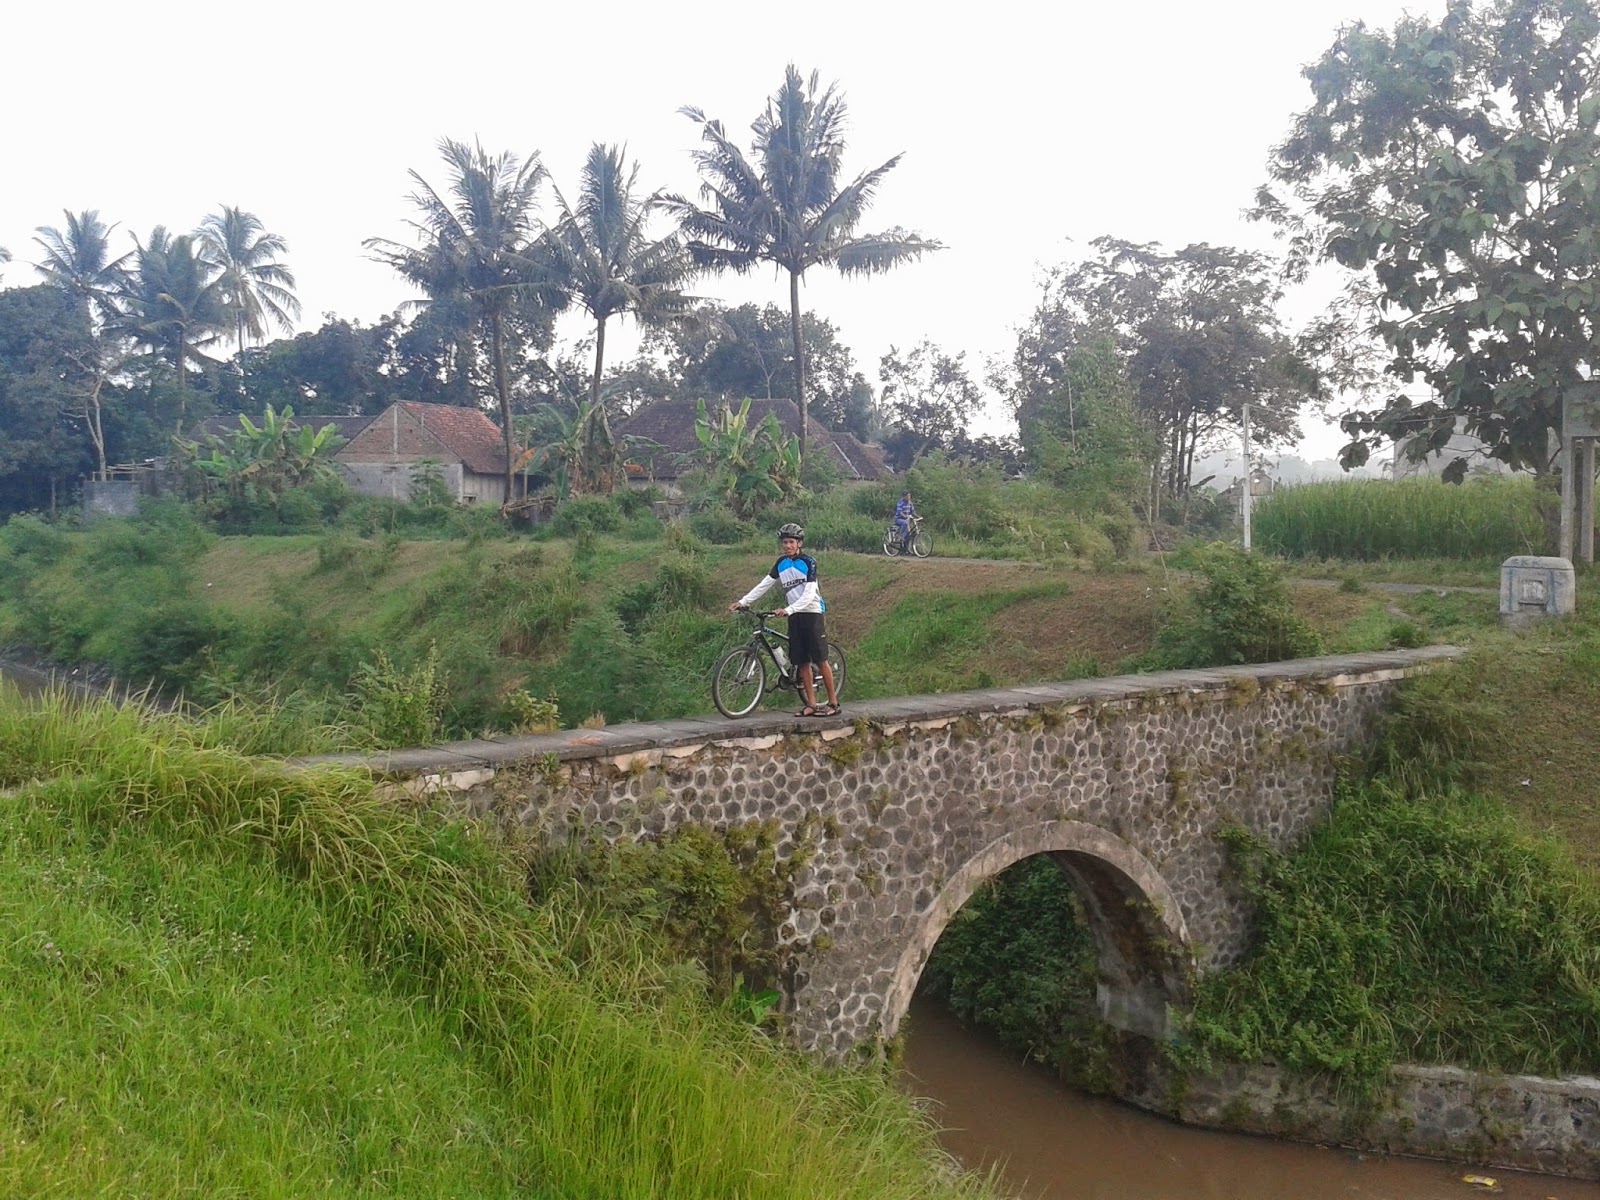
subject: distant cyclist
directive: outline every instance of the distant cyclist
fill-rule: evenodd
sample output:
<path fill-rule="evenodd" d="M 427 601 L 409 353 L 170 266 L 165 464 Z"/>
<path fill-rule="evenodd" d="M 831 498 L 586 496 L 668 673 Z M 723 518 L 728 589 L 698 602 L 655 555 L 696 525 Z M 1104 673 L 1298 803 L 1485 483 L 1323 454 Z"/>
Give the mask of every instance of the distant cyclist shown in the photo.
<path fill-rule="evenodd" d="M 911 493 L 908 489 L 902 495 L 896 505 L 893 521 L 900 536 L 902 546 L 909 546 L 911 519 L 917 515 Z"/>
<path fill-rule="evenodd" d="M 799 524 L 786 523 L 778 531 L 782 554 L 767 575 L 743 597 L 729 606 L 730 611 L 747 607 L 776 583 L 785 593 L 786 605 L 774 614 L 788 617 L 789 655 L 797 670 L 797 680 L 804 702 L 800 716 L 832 716 L 839 712 L 836 684 L 828 659 L 824 620 L 825 604 L 818 588 L 816 561 L 802 552 L 804 532 Z M 818 668 L 829 700 L 826 704 L 817 704 L 813 682 L 813 668 Z"/>

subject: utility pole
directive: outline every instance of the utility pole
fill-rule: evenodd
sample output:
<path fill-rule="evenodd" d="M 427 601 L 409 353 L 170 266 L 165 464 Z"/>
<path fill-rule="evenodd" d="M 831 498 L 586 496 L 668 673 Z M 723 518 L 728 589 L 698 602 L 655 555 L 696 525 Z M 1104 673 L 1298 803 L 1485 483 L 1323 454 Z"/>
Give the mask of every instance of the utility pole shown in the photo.
<path fill-rule="evenodd" d="M 1245 473 L 1241 497 L 1242 543 L 1245 551 L 1250 551 L 1252 546 L 1251 519 L 1251 508 L 1253 477 L 1253 467 L 1250 440 L 1250 407 L 1247 401 L 1243 406 L 1242 435 L 1243 457 Z"/>

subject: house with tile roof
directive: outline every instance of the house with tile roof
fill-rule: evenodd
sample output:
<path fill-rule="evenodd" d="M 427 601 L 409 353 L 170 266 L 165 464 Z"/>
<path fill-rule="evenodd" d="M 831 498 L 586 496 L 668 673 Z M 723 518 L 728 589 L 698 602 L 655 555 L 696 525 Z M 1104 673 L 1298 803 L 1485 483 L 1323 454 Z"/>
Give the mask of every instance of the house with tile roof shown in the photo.
<path fill-rule="evenodd" d="M 701 448 L 694 432 L 699 403 L 693 398 L 668 397 L 646 405 L 616 426 L 616 434 L 627 444 L 629 482 L 640 487 L 653 483 L 673 492 L 679 475 L 688 472 L 690 457 Z M 813 417 L 807 417 L 808 454 L 824 454 L 843 482 L 860 482 L 887 478 L 893 473 L 886 467 L 882 448 L 859 441 L 852 434 L 832 432 Z M 800 429 L 799 408 L 791 399 L 752 399 L 748 416 L 751 427 L 761 424 L 771 413 L 787 436 L 797 437 Z"/>
<path fill-rule="evenodd" d="M 479 409 L 408 401 L 394 403 L 359 430 L 333 457 L 353 491 L 407 501 L 416 468 L 425 461 L 435 463 L 451 495 L 460 503 L 503 503 L 506 499 L 504 445 L 500 428 Z"/>

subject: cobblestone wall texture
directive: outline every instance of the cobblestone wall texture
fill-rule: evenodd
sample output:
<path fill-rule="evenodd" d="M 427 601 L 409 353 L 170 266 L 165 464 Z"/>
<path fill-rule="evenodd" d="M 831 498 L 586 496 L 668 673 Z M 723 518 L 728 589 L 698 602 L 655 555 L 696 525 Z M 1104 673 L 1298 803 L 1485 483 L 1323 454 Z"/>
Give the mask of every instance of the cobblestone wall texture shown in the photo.
<path fill-rule="evenodd" d="M 1450 1067 L 1399 1066 L 1374 1111 L 1364 1116 L 1353 1113 L 1348 1104 L 1321 1081 L 1291 1075 L 1268 1066 L 1232 1066 L 1211 1077 L 1186 1080 L 1181 1104 L 1174 1108 L 1160 1098 L 1146 1097 L 1147 1104 L 1187 1123 L 1381 1152 L 1413 1154 L 1590 1179 L 1600 1179 L 1600 1079 L 1581 1077 L 1554 1080 L 1528 1076 L 1485 1075 Z"/>
<path fill-rule="evenodd" d="M 842 718 L 815 720 L 776 714 L 736 723 L 706 718 L 404 751 L 366 763 L 413 787 L 454 789 L 472 811 L 522 823 L 557 839 L 581 828 L 612 838 L 648 838 L 689 823 L 718 829 L 769 822 L 782 859 L 802 854 L 780 939 L 791 960 L 786 1006 L 798 1044 L 835 1058 L 894 1034 L 921 967 L 944 925 L 982 881 L 1030 854 L 1055 853 L 1114 885 L 1099 907 L 1114 916 L 1116 892 L 1143 903 L 1147 936 L 1175 946 L 1190 968 L 1204 970 L 1235 962 L 1246 947 L 1248 909 L 1230 881 L 1219 829 L 1239 824 L 1280 847 L 1293 842 L 1329 808 L 1340 758 L 1365 748 L 1401 677 L 1454 652 L 1437 648 L 853 704 Z"/>

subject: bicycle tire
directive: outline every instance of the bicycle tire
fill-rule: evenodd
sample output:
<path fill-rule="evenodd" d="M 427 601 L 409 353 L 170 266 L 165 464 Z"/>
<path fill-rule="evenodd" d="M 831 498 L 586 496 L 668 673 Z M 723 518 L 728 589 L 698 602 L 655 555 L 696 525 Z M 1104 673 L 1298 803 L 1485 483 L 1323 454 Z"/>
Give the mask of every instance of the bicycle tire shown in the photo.
<path fill-rule="evenodd" d="M 750 645 L 735 647 L 723 655 L 713 669 L 711 688 L 713 701 L 717 709 L 726 717 L 734 719 L 747 715 L 757 708 L 767 688 L 765 662 Z"/>
<path fill-rule="evenodd" d="M 915 557 L 926 558 L 931 554 L 932 546 L 931 536 L 924 528 L 918 528 L 913 534 L 910 540 L 910 551 Z"/>
<path fill-rule="evenodd" d="M 902 542 L 898 529 L 892 524 L 885 530 L 883 542 L 883 552 L 890 557 L 898 556 L 902 550 Z"/>

